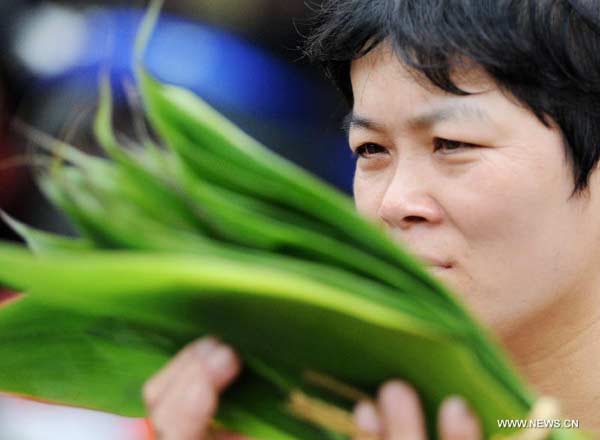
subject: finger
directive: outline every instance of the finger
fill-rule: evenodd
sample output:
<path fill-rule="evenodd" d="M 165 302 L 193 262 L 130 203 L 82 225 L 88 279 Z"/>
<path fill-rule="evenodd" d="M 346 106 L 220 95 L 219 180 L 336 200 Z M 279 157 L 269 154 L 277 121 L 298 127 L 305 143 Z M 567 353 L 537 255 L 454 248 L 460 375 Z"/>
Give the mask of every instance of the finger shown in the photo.
<path fill-rule="evenodd" d="M 219 393 L 223 391 L 233 380 L 239 373 L 241 369 L 241 363 L 238 357 L 232 349 L 228 345 L 221 344 L 207 355 L 203 364 L 211 380 L 212 384 Z"/>
<path fill-rule="evenodd" d="M 426 430 L 424 418 L 417 393 L 411 387 L 404 383 L 399 381 L 391 381 L 384 385 L 379 392 L 378 401 L 378 407 L 381 418 L 384 438 L 388 440 L 426 440 Z"/>
<path fill-rule="evenodd" d="M 180 372 L 180 376 L 171 383 L 158 403 L 150 409 L 150 419 L 158 440 L 195 440 L 204 439 L 211 419 L 216 411 L 218 398 L 217 389 L 212 385 L 203 363 L 193 363 L 185 366 Z"/>
<path fill-rule="evenodd" d="M 207 431 L 211 420 L 216 410 L 219 394 L 227 384 L 231 382 L 239 372 L 240 366 L 236 356 L 230 348 L 221 344 L 207 354 L 203 353 L 201 359 L 193 359 L 178 370 L 178 375 L 168 386 L 160 400 L 151 410 L 151 421 L 162 438 L 173 439 L 191 439 L 196 440 L 203 437 Z"/>
<path fill-rule="evenodd" d="M 353 420 L 361 434 L 356 437 L 358 440 L 364 437 L 363 433 L 367 435 L 376 436 L 380 436 L 382 429 L 376 407 L 372 402 L 366 401 L 361 401 L 355 406 L 353 414 Z"/>
<path fill-rule="evenodd" d="M 177 367 L 176 375 L 168 375 L 171 379 L 157 403 L 150 407 L 150 419 L 160 440 L 167 439 L 191 439 L 195 440 L 203 438 L 208 429 L 209 424 L 216 410 L 219 394 L 240 372 L 240 363 L 234 352 L 227 345 L 219 344 L 208 352 L 204 351 L 196 352 L 197 359 L 188 358 L 188 362 Z"/>
<path fill-rule="evenodd" d="M 482 433 L 479 421 L 463 399 L 459 397 L 451 397 L 444 400 L 440 408 L 438 419 L 438 431 L 441 440 L 482 440 Z"/>
<path fill-rule="evenodd" d="M 153 406 L 168 387 L 169 383 L 175 378 L 179 376 L 179 371 L 189 362 L 199 358 L 201 359 L 215 349 L 219 344 L 218 340 L 212 337 L 205 337 L 196 340 L 186 346 L 154 376 L 144 384 L 143 391 L 143 395 L 145 403 L 149 407 Z"/>

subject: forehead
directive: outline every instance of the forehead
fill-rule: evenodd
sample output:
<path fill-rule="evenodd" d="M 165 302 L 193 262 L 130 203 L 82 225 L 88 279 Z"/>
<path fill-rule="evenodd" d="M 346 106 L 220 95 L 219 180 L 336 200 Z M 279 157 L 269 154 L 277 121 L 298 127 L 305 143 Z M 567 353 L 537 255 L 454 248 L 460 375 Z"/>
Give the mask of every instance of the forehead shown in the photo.
<path fill-rule="evenodd" d="M 352 63 L 350 70 L 354 103 L 351 113 L 346 119 L 344 127 L 348 134 L 377 133 L 396 139 L 412 134 L 434 133 L 466 138 L 472 143 L 491 144 L 505 143 L 517 146 L 525 146 L 532 142 L 532 133 L 537 133 L 534 139 L 552 141 L 559 131 L 555 124 L 546 127 L 533 112 L 516 98 L 498 87 L 494 80 L 479 66 L 461 59 L 451 77 L 456 86 L 469 94 L 459 95 L 442 90 L 400 61 L 390 46 L 382 45 Z"/>
<path fill-rule="evenodd" d="M 535 125 L 539 122 L 535 116 L 513 97 L 501 91 L 494 81 L 482 68 L 468 60 L 457 60 L 455 69 L 451 74 L 451 79 L 458 88 L 469 94 L 463 95 L 455 94 L 442 90 L 427 79 L 423 74 L 412 69 L 401 61 L 388 44 L 383 44 L 352 63 L 350 71 L 354 101 L 353 109 L 344 122 L 344 127 L 348 133 L 354 128 L 369 129 L 375 128 L 380 132 L 393 131 L 398 134 L 428 130 L 438 126 L 451 126 L 482 130 L 487 130 L 491 133 L 520 132 L 525 126 Z"/>
<path fill-rule="evenodd" d="M 423 98 L 443 97 L 454 98 L 461 95 L 452 94 L 441 89 L 433 84 L 423 73 L 412 68 L 400 60 L 389 42 L 383 42 L 364 56 L 352 62 L 350 66 L 350 76 L 354 100 L 355 104 L 363 98 L 379 91 L 383 94 L 396 95 L 401 94 L 407 97 L 418 98 Z M 496 83 L 482 67 L 466 58 L 457 58 L 454 62 L 450 77 L 453 83 L 460 89 L 468 93 L 477 94 L 489 92 L 497 89 Z"/>

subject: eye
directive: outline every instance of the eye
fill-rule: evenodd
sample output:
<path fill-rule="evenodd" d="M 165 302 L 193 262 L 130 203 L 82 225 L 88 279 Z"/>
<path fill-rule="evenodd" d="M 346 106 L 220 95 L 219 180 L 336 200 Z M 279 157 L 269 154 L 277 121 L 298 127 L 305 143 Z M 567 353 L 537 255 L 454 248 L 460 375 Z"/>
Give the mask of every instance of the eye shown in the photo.
<path fill-rule="evenodd" d="M 449 153 L 465 148 L 474 148 L 478 146 L 475 144 L 458 141 L 450 140 L 442 138 L 436 137 L 433 141 L 434 152 L 440 151 L 444 153 Z"/>
<path fill-rule="evenodd" d="M 387 153 L 386 149 L 380 145 L 373 143 L 364 143 L 355 149 L 353 153 L 356 157 L 367 158 L 370 156 L 380 153 Z"/>

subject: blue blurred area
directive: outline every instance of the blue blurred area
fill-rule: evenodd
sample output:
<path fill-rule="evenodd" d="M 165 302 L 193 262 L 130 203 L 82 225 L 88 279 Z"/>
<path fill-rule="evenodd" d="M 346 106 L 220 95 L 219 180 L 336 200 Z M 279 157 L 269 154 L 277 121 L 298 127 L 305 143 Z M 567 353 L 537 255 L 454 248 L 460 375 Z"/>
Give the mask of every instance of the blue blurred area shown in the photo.
<path fill-rule="evenodd" d="M 192 90 L 251 134 L 279 153 L 307 168 L 345 191 L 349 192 L 353 166 L 353 161 L 341 132 L 327 132 L 326 124 L 330 122 L 331 110 L 320 93 L 323 87 L 302 75 L 294 65 L 285 62 L 244 40 L 219 28 L 163 13 L 149 44 L 144 61 L 149 71 L 163 81 L 179 85 Z M 100 72 L 110 72 L 117 105 L 126 106 L 124 82 L 133 78 L 133 50 L 136 34 L 145 10 L 128 8 L 90 10 L 85 15 L 85 37 L 77 58 L 64 70 L 41 75 L 38 88 L 59 90 L 63 98 L 68 95 L 87 96 L 93 102 Z"/>
<path fill-rule="evenodd" d="M 185 87 L 200 95 L 209 102 L 238 112 L 258 112 L 264 117 L 297 122 L 303 122 L 311 119 L 311 100 L 315 87 L 305 79 L 291 66 L 239 38 L 217 28 L 162 13 L 149 44 L 144 63 L 152 73 L 162 80 Z M 134 42 L 144 11 L 130 8 L 120 8 L 113 10 L 97 10 L 86 15 L 86 42 L 80 58 L 65 71 L 44 78 L 47 83 L 62 82 L 74 76 L 87 79 L 92 87 L 96 85 L 99 72 L 104 69 L 109 71 L 117 90 L 124 78 L 133 76 L 132 62 Z"/>

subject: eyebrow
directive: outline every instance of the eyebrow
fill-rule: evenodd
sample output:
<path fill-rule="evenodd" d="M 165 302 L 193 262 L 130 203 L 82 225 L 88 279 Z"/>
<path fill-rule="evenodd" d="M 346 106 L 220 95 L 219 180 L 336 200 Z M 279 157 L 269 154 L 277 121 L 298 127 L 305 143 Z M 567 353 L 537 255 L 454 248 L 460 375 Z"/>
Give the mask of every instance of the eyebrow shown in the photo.
<path fill-rule="evenodd" d="M 474 120 L 481 122 L 489 121 L 491 119 L 488 113 L 482 108 L 464 103 L 459 104 L 454 104 L 422 113 L 408 119 L 404 124 L 409 128 L 415 130 L 423 130 L 442 122 L 461 119 Z M 344 118 L 342 124 L 342 128 L 347 135 L 352 128 L 360 128 L 375 131 L 384 131 L 384 126 L 366 117 L 357 114 L 351 110 Z"/>

